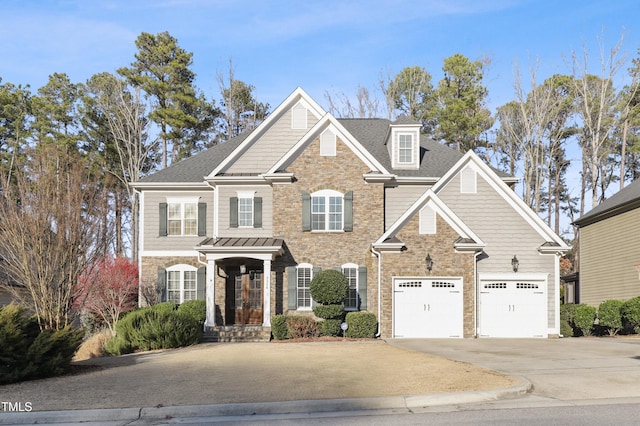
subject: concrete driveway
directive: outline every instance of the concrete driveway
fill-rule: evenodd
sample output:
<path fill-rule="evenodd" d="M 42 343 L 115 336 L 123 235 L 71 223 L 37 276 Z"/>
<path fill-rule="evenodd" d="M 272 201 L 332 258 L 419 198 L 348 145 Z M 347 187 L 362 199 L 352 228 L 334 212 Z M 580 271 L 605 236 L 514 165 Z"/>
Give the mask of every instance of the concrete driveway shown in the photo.
<path fill-rule="evenodd" d="M 601 338 L 583 338 L 544 339 L 390 339 L 388 343 L 403 348 L 415 350 L 477 365 L 510 375 L 523 377 L 533 384 L 533 395 L 561 401 L 594 400 L 609 398 L 640 398 L 640 338 L 607 337 Z"/>

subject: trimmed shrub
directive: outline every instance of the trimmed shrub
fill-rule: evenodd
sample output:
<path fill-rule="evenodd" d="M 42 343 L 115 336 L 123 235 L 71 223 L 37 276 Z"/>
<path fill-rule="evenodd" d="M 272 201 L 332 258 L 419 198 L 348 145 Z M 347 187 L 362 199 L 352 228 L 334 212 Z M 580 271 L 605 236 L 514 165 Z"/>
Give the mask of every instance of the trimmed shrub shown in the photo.
<path fill-rule="evenodd" d="M 313 300 L 322 305 L 331 305 L 342 304 L 348 293 L 348 281 L 345 275 L 336 270 L 329 269 L 321 271 L 314 276 L 310 284 L 310 292 Z"/>
<path fill-rule="evenodd" d="M 178 308 L 178 312 L 183 312 L 188 314 L 192 316 L 198 323 L 204 324 L 206 317 L 206 300 L 189 300 L 181 304 Z"/>
<path fill-rule="evenodd" d="M 596 316 L 596 308 L 592 306 L 580 304 L 576 306 L 574 320 L 574 324 L 577 329 L 585 336 L 591 336 Z"/>
<path fill-rule="evenodd" d="M 273 336 L 274 340 L 285 340 L 290 338 L 287 326 L 287 315 L 276 315 L 272 316 L 271 321 L 271 329 Z"/>
<path fill-rule="evenodd" d="M 342 305 L 330 304 L 332 305 L 317 305 L 313 307 L 313 312 L 317 317 L 329 320 L 340 320 L 341 323 L 344 316 L 344 306 Z"/>
<path fill-rule="evenodd" d="M 640 296 L 633 298 L 628 300 L 623 303 L 621 310 L 625 328 L 632 330 L 636 333 L 640 333 Z"/>
<path fill-rule="evenodd" d="M 342 332 L 341 328 L 342 320 L 340 319 L 326 319 L 317 323 L 317 328 L 318 326 L 320 336 L 341 336 Z"/>
<path fill-rule="evenodd" d="M 84 330 L 67 328 L 60 330 L 48 330 L 40 331 L 37 320 L 33 317 L 27 317 L 25 308 L 11 304 L 0 308 L 0 362 L 0 385 L 26 380 L 60 375 L 68 371 L 72 358 L 82 341 Z"/>
<path fill-rule="evenodd" d="M 308 316 L 296 315 L 286 316 L 286 323 L 289 335 L 291 339 L 300 338 L 309 338 L 318 336 L 318 331 L 316 323 L 314 319 Z"/>
<path fill-rule="evenodd" d="M 573 304 L 562 304 L 560 307 L 560 330 L 561 334 L 565 337 L 572 337 L 577 335 L 574 322 L 576 307 L 579 305 Z"/>
<path fill-rule="evenodd" d="M 622 313 L 621 310 L 624 302 L 620 300 L 611 299 L 603 302 L 599 305 L 597 313 L 598 321 L 599 325 L 605 328 L 610 336 L 615 336 L 623 327 Z"/>
<path fill-rule="evenodd" d="M 348 312 L 346 316 L 346 320 L 348 327 L 346 334 L 346 337 L 355 338 L 374 338 L 376 333 L 378 325 L 376 315 L 370 312 L 360 311 L 362 312 Z"/>
<path fill-rule="evenodd" d="M 195 344 L 201 341 L 203 331 L 202 322 L 195 318 L 192 313 L 169 310 L 165 307 L 157 308 L 151 307 L 131 312 L 118 322 L 115 337 L 105 345 L 105 350 L 112 355 L 119 355 L 140 350 L 144 351 L 149 350 L 175 348 Z"/>

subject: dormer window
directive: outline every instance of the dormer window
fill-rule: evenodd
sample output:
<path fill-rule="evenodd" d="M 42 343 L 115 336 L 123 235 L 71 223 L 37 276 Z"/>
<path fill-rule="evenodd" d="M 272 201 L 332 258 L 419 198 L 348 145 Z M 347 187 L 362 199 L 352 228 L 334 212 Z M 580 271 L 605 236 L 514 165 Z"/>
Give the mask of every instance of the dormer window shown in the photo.
<path fill-rule="evenodd" d="M 398 162 L 404 164 L 411 164 L 414 162 L 413 157 L 413 134 L 398 134 Z"/>

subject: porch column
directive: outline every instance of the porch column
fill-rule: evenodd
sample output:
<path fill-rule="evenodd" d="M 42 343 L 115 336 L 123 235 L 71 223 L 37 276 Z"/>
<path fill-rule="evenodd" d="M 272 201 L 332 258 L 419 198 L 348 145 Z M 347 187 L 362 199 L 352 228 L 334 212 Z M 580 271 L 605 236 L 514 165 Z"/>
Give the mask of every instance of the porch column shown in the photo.
<path fill-rule="evenodd" d="M 263 301 L 263 326 L 270 327 L 271 325 L 270 319 L 271 315 L 270 303 L 271 297 L 271 260 L 263 260 L 263 278 L 264 282 Z"/>
<path fill-rule="evenodd" d="M 205 327 L 211 327 L 215 326 L 215 260 L 208 260 L 206 267 L 206 286 L 205 290 L 206 310 L 206 316 Z"/>

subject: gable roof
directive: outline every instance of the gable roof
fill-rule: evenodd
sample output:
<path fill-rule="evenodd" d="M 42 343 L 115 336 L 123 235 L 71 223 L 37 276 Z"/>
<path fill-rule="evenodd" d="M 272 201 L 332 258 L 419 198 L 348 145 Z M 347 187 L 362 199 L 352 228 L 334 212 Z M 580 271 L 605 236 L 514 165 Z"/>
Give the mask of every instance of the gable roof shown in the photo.
<path fill-rule="evenodd" d="M 434 210 L 458 233 L 459 237 L 455 242 L 456 248 L 478 249 L 484 247 L 485 243 L 440 199 L 434 191 L 428 189 L 411 207 L 404 212 L 378 240 L 374 244 L 375 248 L 383 248 L 387 243 L 390 248 L 397 249 L 400 242 L 396 235 L 420 210 L 426 206 L 430 207 Z"/>
<path fill-rule="evenodd" d="M 574 224 L 578 226 L 585 226 L 593 223 L 640 207 L 640 178 L 627 186 L 576 220 Z"/>
<path fill-rule="evenodd" d="M 526 203 L 496 174 L 494 170 L 484 163 L 471 149 L 460 159 L 458 163 L 447 172 L 439 181 L 435 183 L 432 189 L 437 195 L 453 178 L 469 165 L 487 181 L 492 188 L 522 217 L 546 242 L 540 248 L 549 251 L 565 251 L 570 248 Z"/>

